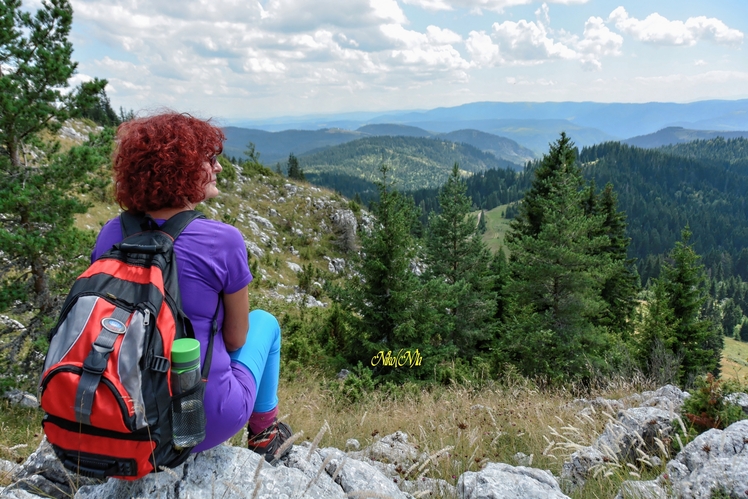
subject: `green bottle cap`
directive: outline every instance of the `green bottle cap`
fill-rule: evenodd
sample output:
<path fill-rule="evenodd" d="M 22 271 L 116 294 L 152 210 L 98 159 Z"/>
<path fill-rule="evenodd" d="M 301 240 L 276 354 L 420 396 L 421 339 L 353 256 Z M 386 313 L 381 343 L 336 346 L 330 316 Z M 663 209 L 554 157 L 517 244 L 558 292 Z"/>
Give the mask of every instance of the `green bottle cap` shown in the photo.
<path fill-rule="evenodd" d="M 200 344 L 198 340 L 191 338 L 182 338 L 174 341 L 172 347 L 171 359 L 172 363 L 172 369 L 178 373 L 182 373 L 199 365 L 200 357 Z"/>

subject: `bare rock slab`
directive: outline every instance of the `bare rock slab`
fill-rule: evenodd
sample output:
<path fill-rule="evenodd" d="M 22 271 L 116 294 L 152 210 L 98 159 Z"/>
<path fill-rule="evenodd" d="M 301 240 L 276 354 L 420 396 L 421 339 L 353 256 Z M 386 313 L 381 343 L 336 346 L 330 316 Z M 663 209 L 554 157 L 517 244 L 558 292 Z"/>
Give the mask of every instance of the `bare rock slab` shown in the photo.
<path fill-rule="evenodd" d="M 561 490 L 557 481 L 549 472 L 521 466 L 515 467 L 502 463 L 489 463 L 484 469 L 478 472 L 465 472 L 460 477 L 457 488 L 458 498 L 463 499 L 569 499 Z"/>

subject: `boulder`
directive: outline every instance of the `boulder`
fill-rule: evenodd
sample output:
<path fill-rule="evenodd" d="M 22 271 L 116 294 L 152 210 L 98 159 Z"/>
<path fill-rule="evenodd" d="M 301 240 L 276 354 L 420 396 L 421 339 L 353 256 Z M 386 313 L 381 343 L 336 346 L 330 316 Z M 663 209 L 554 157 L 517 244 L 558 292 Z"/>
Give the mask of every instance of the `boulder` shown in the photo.
<path fill-rule="evenodd" d="M 668 477 L 672 482 L 673 492 L 676 497 L 686 499 L 710 497 L 713 491 L 721 486 L 729 497 L 744 497 L 748 488 L 748 420 L 742 420 L 731 425 L 724 430 L 712 429 L 698 436 L 681 450 L 675 458 L 666 465 Z"/>
<path fill-rule="evenodd" d="M 638 407 L 619 411 L 615 422 L 611 421 L 606 425 L 605 429 L 592 446 L 577 450 L 570 456 L 570 460 L 564 463 L 561 476 L 563 480 L 571 489 L 582 486 L 594 467 L 602 465 L 607 462 L 629 462 L 636 463 L 643 453 L 649 456 L 655 457 L 662 452 L 657 443 L 657 438 L 661 441 L 669 437 L 673 431 L 673 420 L 677 417 L 674 412 L 656 407 Z"/>
<path fill-rule="evenodd" d="M 489 463 L 484 469 L 478 472 L 465 472 L 460 476 L 457 487 L 457 497 L 462 499 L 569 499 L 561 490 L 558 483 L 550 472 L 521 466 L 515 467 L 502 463 Z"/>
<path fill-rule="evenodd" d="M 13 488 L 21 489 L 39 495 L 61 499 L 69 499 L 77 488 L 83 485 L 96 484 L 100 483 L 98 480 L 82 477 L 65 469 L 57 458 L 51 446 L 44 436 L 39 446 L 15 472 L 13 476 L 14 483 Z"/>
<path fill-rule="evenodd" d="M 347 495 L 355 497 L 357 492 L 371 491 L 396 499 L 407 499 L 407 495 L 399 489 L 398 485 L 373 465 L 349 457 L 343 452 L 334 448 L 319 449 L 320 454 L 327 463 L 326 470 L 342 488 Z"/>
<path fill-rule="evenodd" d="M 167 499 L 178 499 L 188 497 L 192 499 L 212 499 L 218 497 L 226 499 L 243 499 L 248 497 L 271 499 L 300 497 L 321 499 L 343 497 L 343 495 L 333 495 L 328 483 L 320 480 L 314 469 L 316 464 L 311 461 L 304 471 L 293 467 L 268 465 L 261 456 L 247 449 L 222 445 L 190 457 L 184 464 L 174 469 L 147 476 L 135 481 L 127 481 L 111 479 L 102 485 L 81 487 L 75 495 L 75 499 L 98 499 L 102 498 L 121 499 L 137 497 Z"/>
<path fill-rule="evenodd" d="M 376 461 L 398 465 L 410 466 L 417 461 L 424 461 L 428 458 L 427 454 L 418 451 L 413 445 L 409 443 L 409 436 L 401 430 L 377 440 L 360 452 L 351 453 L 351 457 L 358 458 L 364 457 Z"/>
<path fill-rule="evenodd" d="M 27 392 L 22 391 L 17 389 L 12 389 L 5 392 L 3 397 L 9 400 L 12 405 L 17 405 L 22 407 L 31 408 L 38 408 L 39 404 L 37 397 Z"/>
<path fill-rule="evenodd" d="M 744 413 L 748 414 L 748 393 L 738 392 L 740 393 L 734 393 L 730 394 L 725 397 L 725 401 L 731 404 L 738 405 L 743 409 Z"/>
<path fill-rule="evenodd" d="M 666 491 L 661 485 L 659 480 L 643 481 L 635 481 L 629 480 L 622 483 L 621 488 L 615 498 L 616 499 L 668 499 L 668 495 Z"/>

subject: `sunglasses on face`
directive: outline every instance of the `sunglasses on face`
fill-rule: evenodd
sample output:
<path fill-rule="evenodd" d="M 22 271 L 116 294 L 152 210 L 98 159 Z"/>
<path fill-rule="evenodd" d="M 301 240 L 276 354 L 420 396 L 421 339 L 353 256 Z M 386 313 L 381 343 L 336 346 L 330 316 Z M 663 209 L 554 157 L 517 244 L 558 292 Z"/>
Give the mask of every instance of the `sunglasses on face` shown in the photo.
<path fill-rule="evenodd" d="M 211 167 L 213 168 L 216 166 L 217 162 L 217 155 L 213 155 L 208 158 L 208 161 Z"/>

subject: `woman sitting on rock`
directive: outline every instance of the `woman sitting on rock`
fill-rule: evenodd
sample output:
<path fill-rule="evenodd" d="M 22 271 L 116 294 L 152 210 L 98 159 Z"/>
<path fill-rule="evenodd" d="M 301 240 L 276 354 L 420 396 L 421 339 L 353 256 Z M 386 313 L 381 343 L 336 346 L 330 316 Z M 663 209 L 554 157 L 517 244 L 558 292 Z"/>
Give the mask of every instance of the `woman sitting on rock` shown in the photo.
<path fill-rule="evenodd" d="M 192 450 L 198 452 L 212 448 L 227 440 L 248 424 L 248 447 L 271 461 L 274 454 L 291 435 L 291 428 L 276 419 L 281 337 L 276 317 L 260 309 L 249 313 L 248 286 L 252 279 L 248 265 L 246 247 L 241 233 L 232 226 L 210 219 L 197 219 L 188 225 L 174 243 L 183 309 L 193 324 L 196 338 L 201 344 L 201 361 L 204 362 L 213 317 L 217 308 L 218 333 L 215 337 L 212 362 L 205 392 L 204 405 L 207 419 L 206 438 Z M 216 175 L 223 170 L 216 156 L 221 153 L 224 135 L 220 129 L 207 122 L 188 115 L 170 112 L 123 123 L 117 130 L 117 145 L 113 163 L 116 199 L 120 206 L 137 215 L 148 214 L 160 224 L 181 211 L 194 209 L 197 204 L 217 196 Z M 99 234 L 92 256 L 92 262 L 123 238 L 119 216 L 107 222 Z"/>

